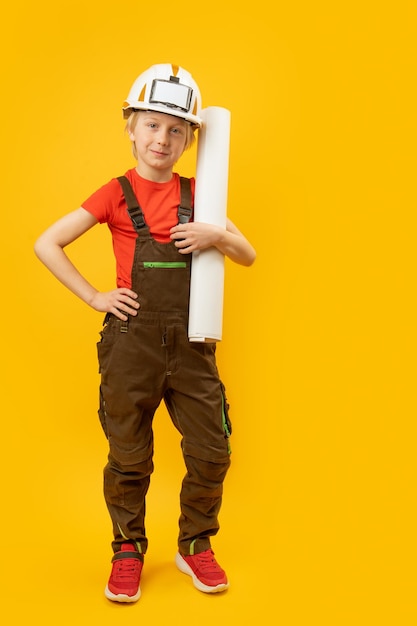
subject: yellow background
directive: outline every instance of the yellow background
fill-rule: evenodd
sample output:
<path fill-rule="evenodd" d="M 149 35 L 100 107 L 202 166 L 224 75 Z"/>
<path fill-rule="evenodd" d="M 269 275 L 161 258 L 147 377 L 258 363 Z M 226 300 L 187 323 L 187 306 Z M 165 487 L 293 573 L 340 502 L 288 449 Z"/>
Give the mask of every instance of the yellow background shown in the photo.
<path fill-rule="evenodd" d="M 0 611 L 3 623 L 83 624 L 154 623 L 325 625 L 415 624 L 417 619 L 416 578 L 416 174 L 416 2 L 311 2 L 234 4 L 218 0 L 202 3 L 159 3 L 62 0 L 57 4 L 25 1 L 4 6 L 1 27 L 1 86 L 2 190 L 1 229 L 2 278 Z M 139 604 L 127 607 L 106 602 L 102 591 L 109 572 L 111 529 L 100 488 L 107 447 L 96 417 L 98 379 L 95 348 L 102 317 L 66 292 L 33 256 L 33 241 L 51 222 L 75 208 L 100 185 L 133 165 L 120 108 L 136 75 L 152 64 L 171 61 L 189 69 L 201 88 L 204 106 L 219 105 L 232 111 L 229 198 L 229 215 L 257 247 L 258 259 L 251 269 L 226 264 L 224 338 L 218 349 L 219 366 L 228 391 L 234 428 L 232 468 L 226 482 L 220 532 L 213 545 L 233 584 L 227 594 L 217 597 L 201 595 L 172 563 L 176 547 L 179 485 L 183 471 L 178 438 L 162 409 L 156 419 L 156 467 L 148 502 L 149 547 Z M 70 248 L 72 258 L 99 289 L 113 287 L 114 267 L 107 228 L 99 226 Z M 196 150 L 184 155 L 180 172 L 193 174 Z"/>

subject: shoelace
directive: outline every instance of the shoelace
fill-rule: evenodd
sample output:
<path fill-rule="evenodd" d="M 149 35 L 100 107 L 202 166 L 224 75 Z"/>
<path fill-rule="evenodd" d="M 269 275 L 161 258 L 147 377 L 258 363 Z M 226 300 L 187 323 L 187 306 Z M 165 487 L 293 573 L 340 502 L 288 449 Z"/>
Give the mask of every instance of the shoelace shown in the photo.
<path fill-rule="evenodd" d="M 131 559 L 127 558 L 125 559 L 121 559 L 117 562 L 116 569 L 115 573 L 117 577 L 121 579 L 125 579 L 136 580 L 138 572 L 141 562 L 137 559 Z"/>
<path fill-rule="evenodd" d="M 215 559 L 212 551 L 206 551 L 195 555 L 198 565 L 202 572 L 207 573 L 213 572 L 217 572 L 221 569 Z"/>

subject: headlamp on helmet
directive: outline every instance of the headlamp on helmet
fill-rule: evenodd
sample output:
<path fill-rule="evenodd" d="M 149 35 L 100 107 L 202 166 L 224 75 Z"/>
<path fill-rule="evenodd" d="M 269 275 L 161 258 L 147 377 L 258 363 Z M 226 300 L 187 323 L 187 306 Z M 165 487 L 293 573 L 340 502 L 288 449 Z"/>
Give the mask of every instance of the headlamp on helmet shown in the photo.
<path fill-rule="evenodd" d="M 163 80 L 155 79 L 152 84 L 149 101 L 152 104 L 160 104 L 174 109 L 178 109 L 184 112 L 189 112 L 190 108 L 192 93 L 191 87 L 180 83 L 175 77 L 171 77 L 170 80 Z"/>

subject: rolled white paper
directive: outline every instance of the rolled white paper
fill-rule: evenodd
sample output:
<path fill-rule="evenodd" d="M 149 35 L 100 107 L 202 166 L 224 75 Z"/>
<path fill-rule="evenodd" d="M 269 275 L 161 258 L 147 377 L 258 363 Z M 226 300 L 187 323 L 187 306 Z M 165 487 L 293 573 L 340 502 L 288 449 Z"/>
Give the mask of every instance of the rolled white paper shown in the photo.
<path fill-rule="evenodd" d="M 199 131 L 197 153 L 194 210 L 194 221 L 218 225 L 226 229 L 230 134 L 230 111 L 224 108 L 212 106 L 201 110 L 202 125 Z M 220 341 L 222 337 L 224 282 L 224 255 L 214 248 L 193 252 L 191 275 L 188 338 L 194 342 L 213 342 Z"/>

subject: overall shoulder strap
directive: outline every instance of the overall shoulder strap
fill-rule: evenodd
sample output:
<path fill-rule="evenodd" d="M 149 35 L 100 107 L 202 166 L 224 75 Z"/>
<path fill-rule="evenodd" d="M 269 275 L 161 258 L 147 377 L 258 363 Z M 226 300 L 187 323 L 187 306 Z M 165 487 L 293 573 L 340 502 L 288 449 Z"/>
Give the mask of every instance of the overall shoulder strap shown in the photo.
<path fill-rule="evenodd" d="M 125 176 L 121 176 L 117 178 L 121 186 L 127 205 L 127 209 L 130 217 L 132 221 L 134 227 L 136 231 L 146 226 L 146 223 L 144 219 L 143 213 L 135 194 L 129 181 Z"/>
<path fill-rule="evenodd" d="M 178 223 L 181 224 L 188 223 L 191 219 L 193 210 L 192 205 L 191 183 L 189 178 L 181 177 L 180 175 L 180 181 L 181 195 L 180 204 L 178 208 Z"/>
<path fill-rule="evenodd" d="M 136 196 L 128 179 L 124 175 L 117 178 L 121 186 L 127 205 L 128 212 L 136 231 L 146 226 L 142 210 Z M 192 196 L 190 178 L 180 177 L 180 189 L 181 195 L 180 200 L 180 204 L 178 208 L 178 223 L 181 224 L 188 223 L 192 216 L 193 211 L 192 204 Z"/>

